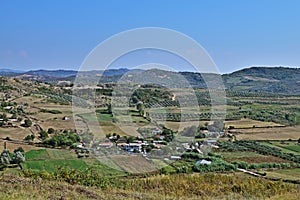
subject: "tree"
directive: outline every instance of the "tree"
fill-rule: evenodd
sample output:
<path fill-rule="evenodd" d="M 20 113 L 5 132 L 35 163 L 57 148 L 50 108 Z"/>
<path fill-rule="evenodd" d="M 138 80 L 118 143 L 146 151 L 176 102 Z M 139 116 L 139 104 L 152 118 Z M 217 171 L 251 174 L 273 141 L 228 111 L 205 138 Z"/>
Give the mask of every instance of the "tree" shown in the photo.
<path fill-rule="evenodd" d="M 135 96 L 131 96 L 133 97 L 131 98 L 133 103 L 135 104 L 138 103 L 139 99 Z"/>
<path fill-rule="evenodd" d="M 14 150 L 14 153 L 19 152 L 17 151 L 24 153 L 25 152 L 23 148 L 22 147 L 18 147 L 18 148 Z"/>
<path fill-rule="evenodd" d="M 137 109 L 140 115 L 143 116 L 144 116 L 144 104 L 141 102 L 140 101 L 137 105 Z"/>
<path fill-rule="evenodd" d="M 17 115 L 18 114 L 14 113 L 11 118 L 13 119 L 17 119 Z"/>
<path fill-rule="evenodd" d="M 18 165 L 22 171 L 22 169 L 23 169 L 21 165 L 22 162 L 25 162 L 25 157 L 21 151 L 16 151 L 12 158 L 12 163 L 17 164 L 18 164 Z"/>
<path fill-rule="evenodd" d="M 29 119 L 25 119 L 24 124 L 25 127 L 29 127 L 32 126 L 32 121 Z"/>
<path fill-rule="evenodd" d="M 40 138 L 43 140 L 47 138 L 48 138 L 48 133 L 46 131 L 42 131 L 38 134 L 40 134 Z"/>
<path fill-rule="evenodd" d="M 48 132 L 47 130 L 48 134 L 52 134 L 56 131 L 52 128 L 48 128 Z"/>
<path fill-rule="evenodd" d="M 197 127 L 194 125 L 190 127 L 185 127 L 182 132 L 181 131 L 182 136 L 191 137 L 195 137 L 195 136 L 197 132 Z"/>
<path fill-rule="evenodd" d="M 108 114 L 112 114 L 112 106 L 113 105 L 109 104 L 107 106 L 107 112 Z"/>
<path fill-rule="evenodd" d="M 2 153 L 0 155 L 0 164 L 2 164 L 6 166 L 6 165 L 10 164 L 10 159 L 11 161 L 10 157 L 10 153 L 9 150 L 5 149 L 4 149 Z"/>
<path fill-rule="evenodd" d="M 28 135 L 23 139 L 29 141 L 31 141 L 29 140 L 33 141 L 35 137 L 33 134 L 32 135 Z"/>
<path fill-rule="evenodd" d="M 212 125 L 208 125 L 208 130 L 212 132 L 219 132 L 223 130 L 224 126 L 224 125 L 223 121 L 219 120 L 215 120 L 217 121 L 214 121 Z"/>

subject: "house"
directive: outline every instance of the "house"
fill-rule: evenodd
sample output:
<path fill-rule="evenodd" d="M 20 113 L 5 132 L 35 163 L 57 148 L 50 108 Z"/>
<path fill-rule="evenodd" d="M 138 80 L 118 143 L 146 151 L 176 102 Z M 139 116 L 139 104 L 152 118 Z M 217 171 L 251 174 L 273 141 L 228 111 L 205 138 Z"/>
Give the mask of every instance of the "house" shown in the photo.
<path fill-rule="evenodd" d="M 10 106 L 7 106 L 2 109 L 9 110 L 10 110 L 14 107 Z"/>
<path fill-rule="evenodd" d="M 165 146 L 166 145 L 160 144 L 154 144 L 154 147 L 158 149 L 159 149 Z"/>
<path fill-rule="evenodd" d="M 113 144 L 112 142 L 104 142 L 99 144 L 100 147 L 110 148 L 114 145 Z"/>
<path fill-rule="evenodd" d="M 199 165 L 203 165 L 204 164 L 209 165 L 213 162 L 203 159 L 201 160 L 199 160 L 194 164 Z"/>
<path fill-rule="evenodd" d="M 121 143 L 117 143 L 117 147 L 124 148 L 127 144 L 128 143 L 122 142 Z"/>
<path fill-rule="evenodd" d="M 18 122 L 18 119 L 17 119 L 11 118 L 13 119 L 9 119 L 10 122 Z"/>
<path fill-rule="evenodd" d="M 65 116 L 61 119 L 66 121 L 71 119 L 69 118 L 71 117 L 66 116 Z"/>
<path fill-rule="evenodd" d="M 170 159 L 173 160 L 180 160 L 182 158 L 179 156 L 170 156 Z"/>
<path fill-rule="evenodd" d="M 128 143 L 130 144 L 126 144 L 125 147 L 125 151 L 130 152 L 141 152 L 142 150 L 142 145 L 138 143 Z"/>
<path fill-rule="evenodd" d="M 217 140 L 215 139 L 207 139 L 209 140 L 205 140 L 204 143 L 204 144 L 212 146 L 210 145 L 217 145 Z"/>
<path fill-rule="evenodd" d="M 85 147 L 84 146 L 83 143 L 79 143 L 79 145 L 78 143 L 76 147 L 81 149 Z"/>
<path fill-rule="evenodd" d="M 160 129 L 156 128 L 157 129 L 153 129 L 152 132 L 153 135 L 157 135 L 162 133 L 162 131 Z"/>
<path fill-rule="evenodd" d="M 153 141 L 153 144 L 161 144 L 165 143 L 165 141 L 159 140 L 155 141 Z"/>
<path fill-rule="evenodd" d="M 211 147 L 217 149 L 219 149 L 219 146 L 215 145 L 212 144 Z"/>

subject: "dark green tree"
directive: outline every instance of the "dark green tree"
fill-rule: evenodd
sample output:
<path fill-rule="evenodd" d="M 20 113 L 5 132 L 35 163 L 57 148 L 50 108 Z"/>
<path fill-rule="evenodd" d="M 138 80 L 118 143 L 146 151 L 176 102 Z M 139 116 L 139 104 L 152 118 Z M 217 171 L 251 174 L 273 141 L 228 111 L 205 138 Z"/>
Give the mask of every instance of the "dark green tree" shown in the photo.
<path fill-rule="evenodd" d="M 48 132 L 47 130 L 48 134 L 52 134 L 56 131 L 52 128 L 48 128 Z"/>
<path fill-rule="evenodd" d="M 32 121 L 29 119 L 25 119 L 24 124 L 25 127 L 29 127 L 32 126 Z"/>

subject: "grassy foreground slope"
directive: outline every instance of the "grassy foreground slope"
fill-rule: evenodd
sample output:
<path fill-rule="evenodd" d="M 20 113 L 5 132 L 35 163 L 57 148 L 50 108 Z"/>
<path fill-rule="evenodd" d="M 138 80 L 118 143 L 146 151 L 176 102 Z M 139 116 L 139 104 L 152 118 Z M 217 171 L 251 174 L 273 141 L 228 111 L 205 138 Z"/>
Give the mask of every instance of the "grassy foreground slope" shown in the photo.
<path fill-rule="evenodd" d="M 81 199 L 292 199 L 299 199 L 300 193 L 300 186 L 279 182 L 274 182 L 263 179 L 250 177 L 240 174 L 227 175 L 215 174 L 207 174 L 203 175 L 199 174 L 162 176 L 157 176 L 145 178 L 120 179 L 116 182 L 112 182 L 107 186 L 102 188 L 78 186 L 77 184 L 71 185 L 64 182 L 56 181 L 50 181 L 39 179 L 24 178 L 19 176 L 7 174 L 0 176 L 0 199 Z"/>

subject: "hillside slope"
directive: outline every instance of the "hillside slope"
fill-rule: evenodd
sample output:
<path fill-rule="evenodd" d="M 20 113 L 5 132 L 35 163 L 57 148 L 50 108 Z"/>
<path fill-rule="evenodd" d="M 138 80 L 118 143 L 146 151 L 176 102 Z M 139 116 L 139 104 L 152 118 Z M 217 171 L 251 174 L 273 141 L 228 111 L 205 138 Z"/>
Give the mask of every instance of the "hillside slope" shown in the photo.
<path fill-rule="evenodd" d="M 74 81 L 77 75 L 84 81 L 84 84 L 99 82 L 100 83 L 125 82 L 138 83 L 136 84 L 154 83 L 159 84 L 165 87 L 185 87 L 206 88 L 206 84 L 203 78 L 204 75 L 207 80 L 216 80 L 220 78 L 220 75 L 216 74 L 203 74 L 192 72 L 174 72 L 157 69 L 143 70 L 131 70 L 124 68 L 112 69 L 105 71 L 88 71 L 80 72 L 69 70 L 41 70 L 25 72 L 21 74 L 8 73 L 6 72 L 0 73 L 3 76 L 13 76 L 28 80 L 35 80 L 47 82 L 54 84 L 60 81 Z M 250 67 L 228 74 L 224 74 L 221 76 L 224 82 L 225 88 L 230 90 L 239 91 L 253 92 L 274 93 L 290 95 L 300 95 L 300 68 L 275 67 Z"/>

